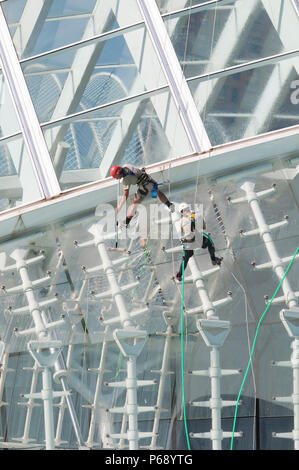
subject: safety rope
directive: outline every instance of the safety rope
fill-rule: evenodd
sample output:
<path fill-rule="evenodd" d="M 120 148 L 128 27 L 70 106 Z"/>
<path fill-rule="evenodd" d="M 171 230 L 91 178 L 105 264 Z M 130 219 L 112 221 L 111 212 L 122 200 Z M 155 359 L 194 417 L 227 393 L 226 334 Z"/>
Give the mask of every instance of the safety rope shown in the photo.
<path fill-rule="evenodd" d="M 251 364 L 258 335 L 261 323 L 266 314 L 270 307 L 280 288 L 286 276 L 294 261 L 299 250 L 299 247 L 298 247 L 290 263 L 289 264 L 287 269 L 276 290 L 267 306 L 260 319 L 258 325 L 257 329 L 253 343 L 250 357 L 246 371 L 241 385 L 236 404 L 234 418 L 232 436 L 231 441 L 230 450 L 233 450 L 234 435 L 236 423 L 238 407 L 240 399 L 249 370 Z"/>

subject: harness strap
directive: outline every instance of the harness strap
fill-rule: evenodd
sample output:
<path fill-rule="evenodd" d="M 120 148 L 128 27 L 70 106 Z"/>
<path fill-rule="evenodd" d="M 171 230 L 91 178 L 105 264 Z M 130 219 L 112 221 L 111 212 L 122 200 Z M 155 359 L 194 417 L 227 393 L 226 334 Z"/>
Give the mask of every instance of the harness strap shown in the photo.
<path fill-rule="evenodd" d="M 192 212 L 191 217 L 191 231 L 194 232 L 195 230 L 195 212 Z"/>

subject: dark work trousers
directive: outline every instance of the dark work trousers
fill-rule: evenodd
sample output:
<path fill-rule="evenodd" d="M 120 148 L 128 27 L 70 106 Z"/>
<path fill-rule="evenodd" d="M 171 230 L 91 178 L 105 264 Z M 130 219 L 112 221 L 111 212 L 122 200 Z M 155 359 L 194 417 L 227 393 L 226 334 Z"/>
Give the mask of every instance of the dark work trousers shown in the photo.
<path fill-rule="evenodd" d="M 193 256 L 194 252 L 193 250 L 185 250 L 185 256 L 183 257 L 184 263 L 184 270 L 186 269 L 189 259 Z M 183 262 L 182 261 L 178 274 L 178 276 L 181 277 L 182 275 L 183 266 Z"/>
<path fill-rule="evenodd" d="M 203 240 L 202 247 L 203 249 L 208 248 L 209 253 L 212 261 L 215 260 L 215 249 L 214 245 L 209 238 L 207 238 L 204 234 L 203 236 Z"/>

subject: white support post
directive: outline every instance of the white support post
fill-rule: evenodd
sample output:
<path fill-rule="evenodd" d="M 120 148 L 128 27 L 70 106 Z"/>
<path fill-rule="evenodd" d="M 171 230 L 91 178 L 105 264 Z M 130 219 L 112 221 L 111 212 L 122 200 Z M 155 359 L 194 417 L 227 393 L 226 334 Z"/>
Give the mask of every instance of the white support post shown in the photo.
<path fill-rule="evenodd" d="M 227 297 L 216 301 L 211 301 L 208 291 L 205 284 L 205 279 L 221 270 L 220 269 L 219 265 L 204 272 L 199 271 L 198 263 L 193 255 L 188 262 L 188 266 L 191 272 L 191 276 L 184 277 L 184 283 L 191 283 L 196 286 L 199 297 L 201 301 L 201 305 L 192 309 L 187 309 L 185 314 L 191 315 L 203 313 L 207 319 L 218 319 L 216 311 L 217 308 L 232 300 L 231 292 L 228 292 Z M 170 215 L 179 236 L 181 234 L 180 223 L 180 216 L 176 213 Z M 181 245 L 176 247 L 163 250 L 166 253 L 181 252 L 183 255 L 183 249 Z"/>
<path fill-rule="evenodd" d="M 155 407 L 155 414 L 153 428 L 153 434 L 149 448 L 150 449 L 157 449 L 157 441 L 159 433 L 159 426 L 161 413 L 168 410 L 162 410 L 162 404 L 165 388 L 166 379 L 167 375 L 174 373 L 168 370 L 168 368 L 171 338 L 178 335 L 173 333 L 173 327 L 169 324 L 165 333 L 155 333 L 158 335 L 164 335 L 166 336 L 163 355 L 161 369 L 158 371 L 153 370 L 152 372 L 156 372 L 160 374 L 160 378 L 157 399 Z"/>
<path fill-rule="evenodd" d="M 299 342 L 299 330 L 298 326 L 299 316 L 299 311 L 297 299 L 299 296 L 299 292 L 294 292 L 286 275 L 282 284 L 283 296 L 273 300 L 272 303 L 276 303 L 285 302 L 287 309 L 280 312 L 281 320 L 289 335 L 293 340 L 292 346 L 293 350 L 291 361 L 285 362 L 274 362 L 273 365 L 291 367 L 293 371 L 293 395 L 290 397 L 274 397 L 273 399 L 279 402 L 289 403 L 293 404 L 294 414 L 294 428 L 293 432 L 281 433 L 273 433 L 273 436 L 285 438 L 293 439 L 295 449 L 299 450 L 299 362 L 298 358 Z M 239 187 L 245 192 L 246 196 L 230 201 L 233 205 L 242 202 L 248 202 L 259 228 L 246 232 L 240 231 L 241 236 L 247 236 L 260 235 L 264 243 L 271 262 L 256 266 L 254 262 L 252 264 L 255 269 L 263 269 L 272 268 L 279 281 L 283 279 L 285 272 L 284 265 L 293 258 L 291 257 L 281 258 L 277 251 L 275 243 L 272 237 L 272 232 L 276 229 L 284 225 L 288 222 L 287 216 L 284 221 L 269 225 L 266 222 L 261 209 L 259 200 L 268 196 L 276 190 L 275 185 L 270 189 L 256 193 L 255 190 L 255 178 L 245 177 L 238 181 Z"/>
<path fill-rule="evenodd" d="M 292 432 L 278 433 L 273 433 L 273 437 L 277 437 L 291 439 L 294 441 L 294 450 L 299 450 L 299 307 L 293 307 L 287 310 L 281 310 L 280 315 L 281 320 L 288 334 L 293 339 L 291 346 L 293 350 L 290 361 L 284 362 L 273 362 L 272 365 L 276 366 L 289 367 L 292 369 L 293 377 L 293 394 L 289 397 L 273 397 L 273 400 L 279 402 L 292 404 L 294 412 L 294 427 Z"/>
<path fill-rule="evenodd" d="M 149 310 L 147 307 L 141 309 L 136 312 L 128 312 L 123 295 L 124 291 L 132 287 L 132 283 L 125 286 L 119 285 L 114 263 L 110 258 L 109 252 L 105 245 L 105 239 L 111 239 L 113 234 L 103 234 L 104 226 L 99 223 L 90 225 L 88 230 L 93 236 L 93 240 L 80 244 L 76 241 L 75 245 L 80 248 L 92 245 L 96 247 L 101 259 L 101 265 L 90 269 L 94 272 L 103 270 L 106 274 L 110 289 L 106 292 L 97 295 L 97 298 L 112 297 L 118 312 L 118 316 L 110 321 L 104 321 L 105 324 L 121 323 L 122 329 L 113 330 L 113 336 L 121 352 L 127 361 L 127 379 L 123 382 L 119 382 L 105 383 L 106 386 L 115 387 L 124 387 L 127 391 L 127 401 L 124 407 L 119 410 L 108 410 L 127 414 L 128 420 L 128 431 L 124 434 L 110 434 L 110 438 L 125 438 L 129 443 L 129 449 L 134 450 L 138 449 L 139 438 L 148 437 L 149 433 L 142 433 L 138 431 L 138 419 L 137 388 L 140 386 L 155 384 L 155 381 L 143 381 L 137 380 L 136 369 L 136 361 L 145 344 L 147 337 L 147 332 L 136 328 L 131 318 Z M 91 272 L 87 268 L 86 273 Z"/>
<path fill-rule="evenodd" d="M 230 375 L 239 374 L 240 370 L 221 369 L 220 360 L 220 349 L 223 345 L 230 331 L 230 322 L 226 321 L 221 321 L 217 319 L 207 320 L 197 319 L 197 325 L 198 329 L 202 336 L 206 344 L 210 349 L 210 368 L 207 370 L 197 370 L 189 372 L 193 375 L 210 377 L 211 383 L 211 396 L 210 400 L 199 402 L 191 402 L 191 406 L 204 407 L 210 407 L 211 411 L 212 428 L 210 432 L 198 433 L 190 433 L 190 437 L 195 438 L 200 438 L 211 439 L 213 450 L 222 450 L 222 439 L 232 437 L 232 432 L 224 432 L 221 427 L 221 411 L 223 407 L 234 406 L 237 401 L 221 400 L 221 377 Z M 243 437 L 243 432 L 236 432 L 234 437 Z"/>
<path fill-rule="evenodd" d="M 32 394 L 36 393 L 36 388 L 37 384 L 38 376 L 40 372 L 40 368 L 35 361 L 33 367 L 28 368 L 24 368 L 24 370 L 31 370 L 32 372 L 31 385 L 30 389 L 29 398 L 27 402 L 21 402 L 17 405 L 26 406 L 27 410 L 23 436 L 20 438 L 13 438 L 13 440 L 22 442 L 24 445 L 28 444 L 36 439 L 30 437 L 30 431 L 33 408 L 40 406 L 32 396 Z"/>
<path fill-rule="evenodd" d="M 283 221 L 270 225 L 267 224 L 264 217 L 261 209 L 259 200 L 269 195 L 275 191 L 275 186 L 270 189 L 259 193 L 255 192 L 255 183 L 256 181 L 254 177 L 244 177 L 238 181 L 239 187 L 244 191 L 246 195 L 245 197 L 229 201 L 233 204 L 244 202 L 248 202 L 254 216 L 258 225 L 257 229 L 245 233 L 241 228 L 240 232 L 241 236 L 245 236 L 260 235 L 260 236 L 264 243 L 270 259 L 270 263 L 268 263 L 263 267 L 271 267 L 278 278 L 280 282 L 285 274 L 284 266 L 285 262 L 278 254 L 275 243 L 272 236 L 272 231 L 288 223 L 288 219 L 287 215 Z M 297 301 L 298 293 L 293 291 L 286 275 L 282 284 L 282 288 L 284 295 L 282 298 L 286 303 L 287 307 L 290 308 L 297 306 Z M 275 298 L 273 302 L 275 303 Z"/>
<path fill-rule="evenodd" d="M 21 284 L 7 289 L 3 286 L 4 291 L 6 294 L 23 292 L 28 303 L 26 306 L 15 309 L 11 308 L 9 310 L 12 315 L 19 315 L 30 314 L 34 323 L 34 327 L 20 332 L 16 331 L 16 335 L 21 336 L 25 336 L 33 334 L 37 337 L 36 341 L 29 341 L 27 345 L 30 353 L 36 362 L 36 365 L 33 370 L 33 375 L 30 393 L 22 396 L 28 398 L 27 407 L 28 405 L 24 434 L 21 440 L 24 444 L 30 441 L 29 434 L 32 412 L 32 407 L 35 406 L 34 399 L 42 399 L 44 406 L 44 419 L 46 442 L 46 449 L 49 450 L 55 449 L 53 411 L 53 398 L 57 396 L 65 396 L 69 394 L 62 382 L 64 391 L 60 392 L 54 392 L 52 382 L 51 369 L 56 366 L 56 371 L 61 372 L 61 367 L 59 361 L 61 342 L 52 340 L 50 334 L 50 330 L 59 327 L 65 323 L 64 319 L 47 323 L 42 308 L 57 302 L 57 297 L 40 302 L 36 298 L 34 290 L 37 287 L 49 282 L 49 275 L 39 279 L 32 281 L 30 277 L 29 267 L 44 260 L 44 253 L 27 260 L 28 248 L 16 248 L 14 245 L 6 250 L 11 257 L 16 263 L 2 268 L 2 272 L 17 271 L 21 279 Z M 36 393 L 35 390 L 38 370 L 42 370 L 43 386 L 41 393 Z"/>
<path fill-rule="evenodd" d="M 193 147 L 194 152 L 199 152 L 211 149 L 211 144 L 193 99 L 169 36 L 155 0 L 137 0 L 138 4 L 159 59 L 162 68 L 168 81 L 170 89 L 187 134 Z"/>
<path fill-rule="evenodd" d="M 240 370 L 222 370 L 220 363 L 220 354 L 219 350 L 223 345 L 230 331 L 230 322 L 219 320 L 216 309 L 226 303 L 231 301 L 231 291 L 226 298 L 211 302 L 208 290 L 204 282 L 206 278 L 220 270 L 219 266 L 211 269 L 205 272 L 201 272 L 194 256 L 189 259 L 188 267 L 191 272 L 191 276 L 185 277 L 184 282 L 189 283 L 193 283 L 196 287 L 201 301 L 201 305 L 192 309 L 186 310 L 186 315 L 193 315 L 204 314 L 204 318 L 201 319 L 197 317 L 197 327 L 206 344 L 210 349 L 210 367 L 208 371 L 194 371 L 188 372 L 194 375 L 205 376 L 210 377 L 211 383 L 211 399 L 205 402 L 192 402 L 191 406 L 210 407 L 211 411 L 212 428 L 210 432 L 206 433 L 190 433 L 190 437 L 197 438 L 207 438 L 212 440 L 213 450 L 221 450 L 222 443 L 222 439 L 231 437 L 233 433 L 221 431 L 221 411 L 224 406 L 232 406 L 236 403 L 232 401 L 225 401 L 221 399 L 221 376 L 226 375 L 239 374 Z M 176 229 L 179 236 L 181 235 L 180 221 L 180 217 L 177 213 L 171 214 L 172 222 Z M 167 253 L 178 251 L 182 252 L 182 246 L 163 250 Z M 235 436 L 241 437 L 243 433 L 235 433 Z M 181 283 L 176 281 L 179 285 Z"/>
<path fill-rule="evenodd" d="M 110 328 L 106 326 L 105 330 L 103 343 L 102 346 L 101 357 L 98 369 L 90 369 L 88 370 L 97 373 L 97 378 L 95 391 L 94 395 L 94 399 L 92 405 L 90 406 L 91 410 L 91 416 L 90 420 L 88 437 L 86 442 L 86 446 L 90 448 L 97 444 L 94 440 L 95 431 L 96 429 L 97 419 L 99 415 L 100 398 L 100 394 L 101 388 L 103 384 L 103 377 L 105 372 L 107 372 L 104 367 L 107 355 L 108 343 L 107 337 L 110 330 Z"/>
<path fill-rule="evenodd" d="M 12 369 L 8 369 L 8 364 L 9 354 L 5 352 L 4 353 L 2 357 L 1 362 L 0 373 L 1 371 L 0 378 L 0 408 L 3 406 L 7 406 L 8 403 L 3 401 L 3 395 L 4 393 L 6 376 L 8 372 L 16 372 Z"/>

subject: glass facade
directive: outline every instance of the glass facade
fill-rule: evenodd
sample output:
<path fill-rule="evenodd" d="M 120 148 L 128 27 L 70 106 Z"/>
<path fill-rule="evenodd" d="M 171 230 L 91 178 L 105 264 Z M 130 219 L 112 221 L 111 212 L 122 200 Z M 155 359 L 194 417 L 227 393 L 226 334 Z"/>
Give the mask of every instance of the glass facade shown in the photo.
<path fill-rule="evenodd" d="M 297 392 L 298 322 L 298 214 L 299 20 L 296 0 L 121 0 L 105 2 L 98 0 L 8 0 L 0 3 L 0 273 L 1 279 L 0 302 L 0 448 L 7 449 L 251 450 L 299 449 Z M 109 176 L 112 165 L 144 167 L 174 207 L 174 213 L 160 203 L 165 201 L 147 193 L 127 231 L 119 228 L 126 215 L 124 207 L 116 222 L 115 211 L 123 186 Z M 181 225 L 180 203 L 202 208 L 206 227 L 196 232 L 195 243 L 182 280 L 175 278 L 182 261 Z M 221 266 L 214 261 L 213 246 Z"/>

